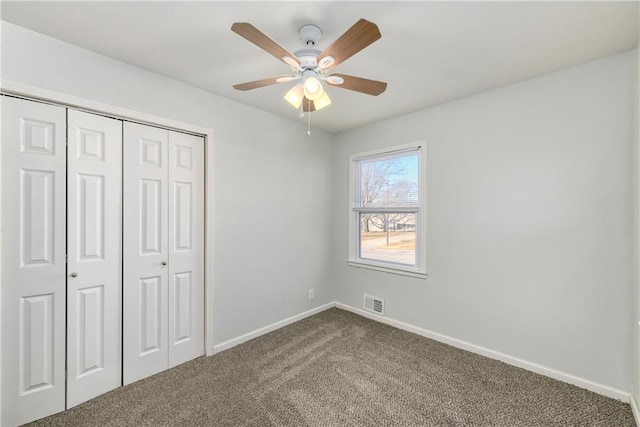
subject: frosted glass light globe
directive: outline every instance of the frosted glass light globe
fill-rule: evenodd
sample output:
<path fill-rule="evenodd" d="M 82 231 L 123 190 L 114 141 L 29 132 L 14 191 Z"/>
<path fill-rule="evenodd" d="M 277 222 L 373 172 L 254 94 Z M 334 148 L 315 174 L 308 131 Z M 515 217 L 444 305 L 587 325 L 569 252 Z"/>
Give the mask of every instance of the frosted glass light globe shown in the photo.
<path fill-rule="evenodd" d="M 321 97 L 324 91 L 319 81 L 314 77 L 308 77 L 304 83 L 304 94 L 307 99 L 314 101 Z"/>

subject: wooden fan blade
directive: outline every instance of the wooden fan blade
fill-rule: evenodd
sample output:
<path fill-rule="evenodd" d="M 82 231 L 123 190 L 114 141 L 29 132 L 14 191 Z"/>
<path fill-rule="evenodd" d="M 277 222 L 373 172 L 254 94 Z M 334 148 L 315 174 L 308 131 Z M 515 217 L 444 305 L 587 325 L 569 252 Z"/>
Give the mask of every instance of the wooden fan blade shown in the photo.
<path fill-rule="evenodd" d="M 315 107 L 314 102 L 306 98 L 304 98 L 302 102 L 303 110 L 305 112 L 312 112 L 316 111 Z"/>
<path fill-rule="evenodd" d="M 275 77 L 271 77 L 260 80 L 253 81 L 234 85 L 233 86 L 234 89 L 244 91 L 250 90 L 279 83 L 278 79 L 283 76 L 279 76 Z"/>
<path fill-rule="evenodd" d="M 376 96 L 382 93 L 386 90 L 387 84 L 386 82 L 377 81 L 343 74 L 332 74 L 332 76 L 336 76 L 341 78 L 344 80 L 342 84 L 332 84 L 332 86 L 342 88 L 367 94 Z M 329 81 L 326 82 L 330 84 Z"/>
<path fill-rule="evenodd" d="M 364 19 L 361 19 L 350 28 L 321 53 L 317 58 L 318 64 L 325 56 L 334 56 L 335 62 L 325 69 L 331 69 L 376 41 L 382 37 L 377 25 Z"/>
<path fill-rule="evenodd" d="M 294 55 L 249 23 L 234 23 L 231 28 L 231 30 L 239 35 L 267 52 L 286 64 L 287 62 L 283 60 L 283 56 L 288 56 L 300 65 L 300 60 Z"/>

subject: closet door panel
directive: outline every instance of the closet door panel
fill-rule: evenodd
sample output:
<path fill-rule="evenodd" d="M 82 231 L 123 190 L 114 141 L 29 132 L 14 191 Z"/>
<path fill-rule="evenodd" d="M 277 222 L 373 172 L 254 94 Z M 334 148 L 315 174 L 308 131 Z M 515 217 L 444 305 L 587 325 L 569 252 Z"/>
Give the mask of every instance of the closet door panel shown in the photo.
<path fill-rule="evenodd" d="M 169 132 L 169 359 L 169 368 L 204 354 L 204 138 L 175 132 Z"/>
<path fill-rule="evenodd" d="M 121 385 L 121 319 L 122 199 L 122 121 L 72 110 L 68 110 L 68 222 L 67 337 L 67 365 L 68 373 L 67 396 L 67 409 L 115 388 Z"/>
<path fill-rule="evenodd" d="M 125 385 L 166 369 L 168 365 L 167 328 L 168 293 L 168 175 L 167 171 L 168 149 L 168 131 L 162 129 L 126 122 L 124 126 L 124 298 L 123 376 Z"/>
<path fill-rule="evenodd" d="M 66 159 L 65 140 L 66 112 L 64 108 L 2 96 L 2 307 L 2 412 L 0 424 L 6 426 L 19 425 L 64 410 L 65 404 L 65 166 Z"/>

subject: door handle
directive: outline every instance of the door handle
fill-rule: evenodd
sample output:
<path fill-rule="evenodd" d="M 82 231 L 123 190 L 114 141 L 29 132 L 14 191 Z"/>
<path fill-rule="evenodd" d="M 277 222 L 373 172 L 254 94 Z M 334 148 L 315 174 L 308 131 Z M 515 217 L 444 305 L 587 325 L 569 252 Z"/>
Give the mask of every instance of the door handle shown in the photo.
<path fill-rule="evenodd" d="M 74 278 L 78 276 L 78 273 L 76 272 L 72 272 L 71 275 L 71 277 L 75 277 Z"/>
<path fill-rule="evenodd" d="M 167 264 L 167 261 L 163 261 L 160 263 L 164 266 L 168 265 Z"/>

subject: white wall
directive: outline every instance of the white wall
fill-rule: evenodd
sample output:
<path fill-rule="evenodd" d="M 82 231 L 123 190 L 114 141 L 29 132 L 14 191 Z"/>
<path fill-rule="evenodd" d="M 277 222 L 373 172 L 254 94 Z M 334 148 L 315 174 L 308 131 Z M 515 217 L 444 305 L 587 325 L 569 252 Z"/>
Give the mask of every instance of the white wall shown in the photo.
<path fill-rule="evenodd" d="M 337 301 L 361 309 L 363 292 L 385 298 L 385 313 L 387 317 L 627 392 L 631 389 L 632 327 L 631 248 L 631 129 L 634 94 L 634 52 L 608 58 L 340 134 L 334 152 L 333 194 L 334 200 L 334 274 Z M 426 281 L 348 266 L 348 214 L 349 154 L 420 140 L 427 140 L 427 269 L 429 277 Z"/>
<path fill-rule="evenodd" d="M 215 134 L 214 151 L 214 248 L 214 284 L 214 344 L 220 343 L 334 300 L 329 274 L 330 236 L 327 232 L 330 216 L 330 186 L 332 135 L 315 129 L 311 138 L 307 136 L 305 123 L 281 118 L 152 73 L 2 21 L 2 78 L 214 129 Z M 308 288 L 315 288 L 315 300 L 308 301 Z"/>

